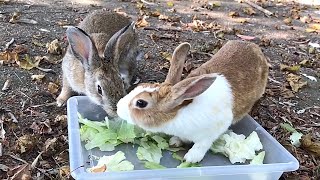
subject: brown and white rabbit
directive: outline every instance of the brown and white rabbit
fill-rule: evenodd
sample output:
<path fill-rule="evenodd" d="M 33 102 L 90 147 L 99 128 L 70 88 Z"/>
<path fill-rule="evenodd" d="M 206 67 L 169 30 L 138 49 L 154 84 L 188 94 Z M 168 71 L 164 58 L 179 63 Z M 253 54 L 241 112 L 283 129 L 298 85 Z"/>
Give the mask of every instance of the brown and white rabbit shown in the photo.
<path fill-rule="evenodd" d="M 102 10 L 98 10 L 90 14 L 80 23 L 78 27 L 69 27 L 66 31 L 67 38 L 69 43 L 66 54 L 63 58 L 62 66 L 63 74 L 63 86 L 60 94 L 57 98 L 57 105 L 62 106 L 72 94 L 72 91 L 86 95 L 95 103 L 102 106 L 105 111 L 111 116 L 116 116 L 116 105 L 120 98 L 124 96 L 130 85 L 136 66 L 136 60 L 138 56 L 138 38 L 135 28 L 135 24 L 125 17 L 116 13 Z"/>
<path fill-rule="evenodd" d="M 180 81 L 184 62 L 191 45 L 187 43 L 182 43 L 175 49 L 168 74 L 164 83 L 158 84 L 153 84 L 147 83 L 139 85 L 127 95 L 120 100 L 117 105 L 117 113 L 119 117 L 150 131 L 155 132 L 160 132 L 175 136 L 170 139 L 170 145 L 178 145 L 182 142 L 193 142 L 194 144 L 184 157 L 187 162 L 197 162 L 201 161 L 214 141 L 229 128 L 231 124 L 235 123 L 242 119 L 251 109 L 255 102 L 263 95 L 267 83 L 268 71 L 268 65 L 265 57 L 261 50 L 256 44 L 240 41 L 229 41 L 208 61 L 190 73 L 186 79 Z"/>

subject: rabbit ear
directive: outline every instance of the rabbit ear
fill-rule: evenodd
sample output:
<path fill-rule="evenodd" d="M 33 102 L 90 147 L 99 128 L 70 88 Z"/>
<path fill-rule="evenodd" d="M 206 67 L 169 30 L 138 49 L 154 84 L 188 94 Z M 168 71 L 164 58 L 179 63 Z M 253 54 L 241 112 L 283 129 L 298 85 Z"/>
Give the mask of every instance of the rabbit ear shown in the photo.
<path fill-rule="evenodd" d="M 71 26 L 66 31 L 67 38 L 74 56 L 81 60 L 82 63 L 86 70 L 87 69 L 94 69 L 100 66 L 98 61 L 100 59 L 93 56 L 97 56 L 97 52 L 96 48 L 88 34 L 81 29 L 80 28 Z"/>
<path fill-rule="evenodd" d="M 172 93 L 173 91 L 172 100 L 175 101 L 182 103 L 185 99 L 186 100 L 192 99 L 198 96 L 204 92 L 212 85 L 216 78 L 216 75 L 214 74 L 206 74 L 200 76 L 188 78 L 181 81 L 175 85 L 173 86 Z"/>
<path fill-rule="evenodd" d="M 123 53 L 127 54 L 134 53 L 138 56 L 138 52 L 128 52 L 131 48 L 132 50 L 136 49 L 137 44 L 133 44 L 137 42 L 136 40 L 135 23 L 133 22 L 124 27 L 113 35 L 108 42 L 105 49 L 104 54 L 106 60 L 111 60 L 115 61 L 114 64 L 117 65 L 119 64 L 120 57 Z"/>
<path fill-rule="evenodd" d="M 165 83 L 168 83 L 173 85 L 177 83 L 181 80 L 182 73 L 186 57 L 187 57 L 188 52 L 190 49 L 190 44 L 186 42 L 183 42 L 185 43 L 181 43 L 178 47 L 176 47 L 173 53 L 172 59 L 170 62 L 170 68 L 166 77 Z"/>

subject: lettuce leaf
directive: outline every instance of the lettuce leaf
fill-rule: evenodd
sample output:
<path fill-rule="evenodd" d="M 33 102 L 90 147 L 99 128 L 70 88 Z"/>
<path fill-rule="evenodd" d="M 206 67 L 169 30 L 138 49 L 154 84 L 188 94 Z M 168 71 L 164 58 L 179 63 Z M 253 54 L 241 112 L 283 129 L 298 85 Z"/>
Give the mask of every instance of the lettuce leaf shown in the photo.
<path fill-rule="evenodd" d="M 183 162 L 181 164 L 176 167 L 178 168 L 182 168 L 197 167 L 201 167 L 201 165 L 197 163 Z"/>
<path fill-rule="evenodd" d="M 265 155 L 265 151 L 263 151 L 261 152 L 252 159 L 250 163 L 252 165 L 258 165 L 263 164 L 263 162 Z"/>
<path fill-rule="evenodd" d="M 162 158 L 162 153 L 161 148 L 157 147 L 158 146 L 152 143 L 151 143 L 147 145 L 149 146 L 147 147 L 141 147 L 143 146 L 138 147 L 136 154 L 139 160 L 144 160 L 156 163 L 160 163 L 161 156 Z"/>
<path fill-rule="evenodd" d="M 157 163 L 153 162 L 151 162 L 147 161 L 146 163 L 145 161 L 144 167 L 148 169 L 164 169 L 167 168 Z"/>

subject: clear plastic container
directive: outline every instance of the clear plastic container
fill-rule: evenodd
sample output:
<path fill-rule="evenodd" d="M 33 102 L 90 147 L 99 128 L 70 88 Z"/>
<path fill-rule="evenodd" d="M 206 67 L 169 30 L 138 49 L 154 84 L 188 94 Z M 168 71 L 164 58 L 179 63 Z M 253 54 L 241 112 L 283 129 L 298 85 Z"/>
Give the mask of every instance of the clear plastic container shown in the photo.
<path fill-rule="evenodd" d="M 84 145 L 80 140 L 79 126 L 77 112 L 81 114 L 86 118 L 93 120 L 103 120 L 106 115 L 100 106 L 93 104 L 86 96 L 76 96 L 69 99 L 67 103 L 68 125 L 69 148 L 70 168 L 72 177 L 79 180 L 87 180 L 91 179 L 95 180 L 116 179 L 182 179 L 207 179 L 230 180 L 234 179 L 239 180 L 274 180 L 279 179 L 283 172 L 293 171 L 298 169 L 299 165 L 298 161 L 278 142 L 265 130 L 249 116 L 247 116 L 237 124 L 231 128 L 234 132 L 243 134 L 247 136 L 253 131 L 257 132 L 263 145 L 266 154 L 263 165 L 231 164 L 227 158 L 218 154 L 214 154 L 209 151 L 201 162 L 202 167 L 188 168 L 174 168 L 180 163 L 176 160 L 171 158 L 170 152 L 164 152 L 160 164 L 169 168 L 158 170 L 150 170 L 144 169 L 143 165 L 136 157 L 136 147 L 131 144 L 126 144 L 118 146 L 114 152 L 102 152 L 96 149 L 86 151 Z M 97 162 L 89 159 L 90 155 L 100 156 L 113 154 L 119 150 L 123 151 L 127 159 L 134 164 L 135 170 L 131 171 L 117 172 L 93 173 L 86 172 L 86 168 L 94 166 Z M 185 152 L 179 152 L 182 157 Z"/>

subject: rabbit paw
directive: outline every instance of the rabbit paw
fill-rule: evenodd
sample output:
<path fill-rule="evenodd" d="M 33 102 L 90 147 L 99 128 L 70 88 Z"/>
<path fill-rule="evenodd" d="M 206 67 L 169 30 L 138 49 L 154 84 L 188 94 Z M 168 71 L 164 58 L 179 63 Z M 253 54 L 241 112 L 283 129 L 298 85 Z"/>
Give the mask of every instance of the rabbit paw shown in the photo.
<path fill-rule="evenodd" d="M 56 102 L 57 106 L 60 107 L 61 107 L 65 105 L 66 99 L 62 98 L 63 97 L 58 96 Z"/>
<path fill-rule="evenodd" d="M 204 142 L 196 143 L 195 143 L 191 149 L 185 154 L 184 159 L 188 162 L 194 163 L 199 162 L 203 159 L 206 153 L 209 149 L 212 143 L 209 142 L 211 141 L 202 141 Z"/>
<path fill-rule="evenodd" d="M 174 136 L 170 138 L 169 143 L 170 146 L 178 147 L 182 146 L 183 142 L 182 141 L 179 137 L 175 136 Z"/>
<path fill-rule="evenodd" d="M 172 137 L 171 137 L 169 141 L 169 145 L 175 147 L 179 147 L 183 145 L 183 144 L 187 144 L 192 142 L 184 138 L 176 137 L 178 136 L 174 136 Z"/>

